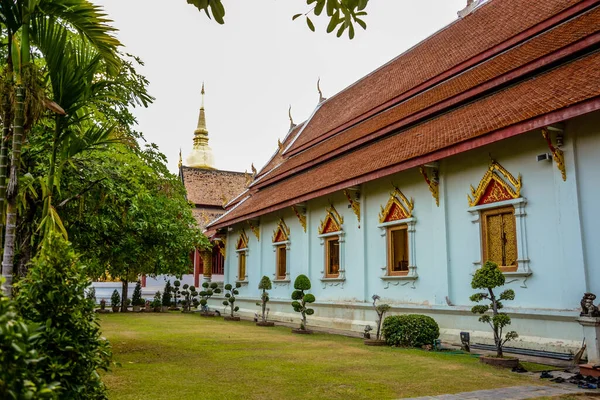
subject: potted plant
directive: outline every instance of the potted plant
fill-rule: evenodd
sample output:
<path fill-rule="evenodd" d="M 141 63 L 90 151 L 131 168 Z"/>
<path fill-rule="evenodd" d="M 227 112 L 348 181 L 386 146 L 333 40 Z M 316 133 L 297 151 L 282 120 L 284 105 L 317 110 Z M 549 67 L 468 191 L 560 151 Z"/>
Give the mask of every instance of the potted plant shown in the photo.
<path fill-rule="evenodd" d="M 201 296 L 200 304 L 202 308 L 202 312 L 201 315 L 207 317 L 213 317 L 217 314 L 214 312 L 209 312 L 208 305 L 208 300 L 215 294 L 221 293 L 221 290 L 216 282 L 208 283 L 210 282 L 204 282 L 201 286 L 205 289 L 198 294 Z"/>
<path fill-rule="evenodd" d="M 172 303 L 170 309 L 170 310 L 179 311 L 178 305 L 179 301 L 179 298 L 181 294 L 180 288 L 181 284 L 179 280 L 175 280 L 172 287 L 171 286 L 172 298 Z"/>
<path fill-rule="evenodd" d="M 151 306 L 154 312 L 161 312 L 162 300 L 162 295 L 160 291 L 157 291 L 154 296 L 152 303 L 151 301 Z"/>
<path fill-rule="evenodd" d="M 392 307 L 387 304 L 377 304 L 377 301 L 380 300 L 380 296 L 376 294 L 372 295 L 373 305 L 378 317 L 377 322 L 377 327 L 376 336 L 373 340 L 365 335 L 365 339 L 364 341 L 365 345 L 374 346 L 382 346 L 386 345 L 386 341 L 381 338 L 381 327 L 384 319 L 385 313 Z"/>
<path fill-rule="evenodd" d="M 165 285 L 164 290 L 162 296 L 162 312 L 168 312 L 169 308 L 171 305 L 171 295 L 172 287 L 169 279 Z"/>
<path fill-rule="evenodd" d="M 231 284 L 226 284 L 224 288 L 227 292 L 225 295 L 225 299 L 222 304 L 225 306 L 225 310 L 227 310 L 227 307 L 230 307 L 230 316 L 225 316 L 224 319 L 226 321 L 240 321 L 240 317 L 233 314 L 238 311 L 239 307 L 235 305 L 236 297 L 239 293 L 237 289 L 241 287 L 241 283 L 237 282 L 236 283 L 234 288 Z"/>
<path fill-rule="evenodd" d="M 473 314 L 481 314 L 479 321 L 488 324 L 492 328 L 496 350 L 496 356 L 484 356 L 480 357 L 480 361 L 487 364 L 511 368 L 517 367 L 519 363 L 519 359 L 512 357 L 507 357 L 503 355 L 503 347 L 505 343 L 518 337 L 518 334 L 514 331 L 508 331 L 503 338 L 503 329 L 507 326 L 511 324 L 511 318 L 505 313 L 499 311 L 504 307 L 502 301 L 514 300 L 515 294 L 512 289 L 508 289 L 497 295 L 493 290 L 505 284 L 505 277 L 496 264 L 488 260 L 482 268 L 478 269 L 475 273 L 472 280 L 471 285 L 473 289 L 483 289 L 487 292 L 474 293 L 470 298 L 471 301 L 478 303 L 484 301 L 489 302 L 489 304 L 479 304 L 472 307 Z"/>
<path fill-rule="evenodd" d="M 149 300 L 145 300 L 145 306 L 143 311 L 146 312 L 151 312 L 152 310 L 152 302 Z"/>
<path fill-rule="evenodd" d="M 118 312 L 121 301 L 120 295 L 118 291 L 115 289 L 112 294 L 111 297 L 111 303 L 112 311 L 114 312 Z"/>
<path fill-rule="evenodd" d="M 143 298 L 142 299 L 141 286 L 141 282 L 137 281 L 132 297 L 133 311 L 135 312 L 139 312 L 141 308 L 141 306 L 144 306 L 145 302 Z"/>
<path fill-rule="evenodd" d="M 294 291 L 291 296 L 293 300 L 292 305 L 293 309 L 301 314 L 301 324 L 299 329 L 292 329 L 292 333 L 307 334 L 313 333 L 312 331 L 307 329 L 306 316 L 314 314 L 314 309 L 308 307 L 308 305 L 312 303 L 316 300 L 314 295 L 304 292 L 311 289 L 311 284 L 309 278 L 305 275 L 299 275 L 294 282 Z"/>
<path fill-rule="evenodd" d="M 261 320 L 256 323 L 257 326 L 274 326 L 274 322 L 268 321 L 267 306 L 269 300 L 269 296 L 267 290 L 272 290 L 272 284 L 270 278 L 266 276 L 263 276 L 258 286 L 259 289 L 262 290 L 261 298 L 261 302 L 255 303 L 261 307 Z"/>
<path fill-rule="evenodd" d="M 198 294 L 195 287 L 187 284 L 183 284 L 183 289 L 181 293 L 183 297 L 182 306 L 182 312 L 186 313 L 191 311 L 191 307 L 198 307 L 199 302 L 197 298 Z"/>

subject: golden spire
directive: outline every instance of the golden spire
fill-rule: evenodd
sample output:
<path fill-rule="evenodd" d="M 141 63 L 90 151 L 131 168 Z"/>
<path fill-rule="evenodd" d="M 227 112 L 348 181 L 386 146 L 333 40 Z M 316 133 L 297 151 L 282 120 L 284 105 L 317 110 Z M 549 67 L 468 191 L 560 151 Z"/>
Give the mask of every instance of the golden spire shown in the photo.
<path fill-rule="evenodd" d="M 293 120 L 291 112 L 291 104 L 290 104 L 288 112 L 288 114 L 290 122 L 290 130 L 294 128 L 296 125 Z"/>
<path fill-rule="evenodd" d="M 186 165 L 191 167 L 202 168 L 214 168 L 214 161 L 212 151 L 208 144 L 209 141 L 208 132 L 206 125 L 206 120 L 204 104 L 204 100 L 205 92 L 204 83 L 203 81 L 201 92 L 202 97 L 201 106 L 199 112 L 197 127 L 194 132 L 193 149 L 186 160 Z"/>
<path fill-rule="evenodd" d="M 319 95 L 319 104 L 327 99 L 324 97 L 320 87 L 320 78 L 319 76 L 317 83 L 317 88 Z"/>

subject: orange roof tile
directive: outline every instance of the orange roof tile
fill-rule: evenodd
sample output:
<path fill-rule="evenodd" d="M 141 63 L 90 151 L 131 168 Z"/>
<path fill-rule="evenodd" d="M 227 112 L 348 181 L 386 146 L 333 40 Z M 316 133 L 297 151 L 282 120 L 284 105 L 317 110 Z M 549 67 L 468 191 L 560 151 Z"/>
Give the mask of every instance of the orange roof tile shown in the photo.
<path fill-rule="evenodd" d="M 182 180 L 187 192 L 187 200 L 197 205 L 206 205 L 222 207 L 225 200 L 231 200 L 245 189 L 245 176 L 243 173 L 211 169 L 197 168 L 182 166 L 181 171 Z"/>

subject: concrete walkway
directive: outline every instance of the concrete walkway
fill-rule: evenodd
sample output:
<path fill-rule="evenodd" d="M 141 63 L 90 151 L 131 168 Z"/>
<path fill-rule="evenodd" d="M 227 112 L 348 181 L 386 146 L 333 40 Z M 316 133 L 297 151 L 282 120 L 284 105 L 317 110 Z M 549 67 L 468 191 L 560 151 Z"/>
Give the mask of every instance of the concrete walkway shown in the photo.
<path fill-rule="evenodd" d="M 558 385 L 552 386 L 520 386 L 489 390 L 485 390 L 460 393 L 452 395 L 449 394 L 437 396 L 428 396 L 409 399 L 407 400 L 461 400 L 465 399 L 478 400 L 520 400 L 533 399 L 546 396 L 555 396 L 582 393 L 587 391 L 573 387 Z"/>

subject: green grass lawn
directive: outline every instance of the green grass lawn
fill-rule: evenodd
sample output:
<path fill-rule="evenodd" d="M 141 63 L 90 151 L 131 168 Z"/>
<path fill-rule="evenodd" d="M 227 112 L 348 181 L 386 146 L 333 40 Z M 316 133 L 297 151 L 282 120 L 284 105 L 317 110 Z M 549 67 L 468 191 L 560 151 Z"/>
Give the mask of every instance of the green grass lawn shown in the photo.
<path fill-rule="evenodd" d="M 477 359 L 468 355 L 456 355 L 428 352 L 420 350 L 365 346 L 360 339 L 325 334 L 293 335 L 287 327 L 264 328 L 255 326 L 252 322 L 226 322 L 219 318 L 203 318 L 196 314 L 171 313 L 167 314 L 129 314 L 101 315 L 103 334 L 112 342 L 115 361 L 121 364 L 102 377 L 110 388 L 110 399 L 201 399 L 205 400 L 254 399 L 390 399 L 451 393 L 537 383 L 530 378 L 480 364 Z"/>

